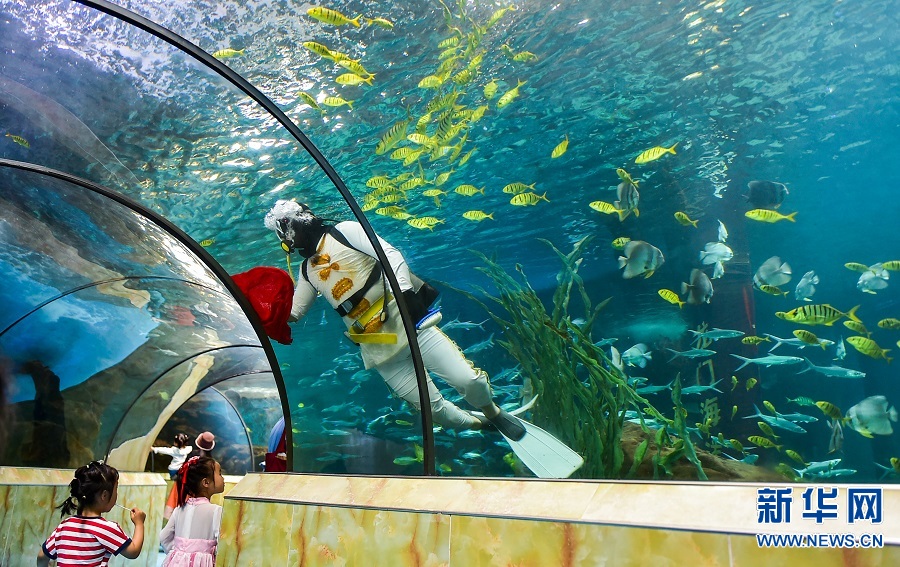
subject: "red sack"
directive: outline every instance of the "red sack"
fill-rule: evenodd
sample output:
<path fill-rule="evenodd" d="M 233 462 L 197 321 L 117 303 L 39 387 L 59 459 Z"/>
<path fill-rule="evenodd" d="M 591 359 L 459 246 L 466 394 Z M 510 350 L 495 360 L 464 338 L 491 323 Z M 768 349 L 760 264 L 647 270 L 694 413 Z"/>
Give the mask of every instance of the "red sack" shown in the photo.
<path fill-rule="evenodd" d="M 272 267 L 257 267 L 245 272 L 237 274 L 231 277 L 247 298 L 262 322 L 266 334 L 272 339 L 282 344 L 288 345 L 292 343 L 291 330 L 287 323 L 291 311 L 293 295 L 293 282 L 287 272 L 281 269 Z"/>

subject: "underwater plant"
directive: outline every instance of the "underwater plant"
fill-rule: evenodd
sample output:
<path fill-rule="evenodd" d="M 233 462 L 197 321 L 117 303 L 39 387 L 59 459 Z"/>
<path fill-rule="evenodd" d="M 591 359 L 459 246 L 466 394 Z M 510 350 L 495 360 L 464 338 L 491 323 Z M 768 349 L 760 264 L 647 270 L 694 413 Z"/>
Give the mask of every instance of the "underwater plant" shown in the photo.
<path fill-rule="evenodd" d="M 557 435 L 583 456 L 585 464 L 576 474 L 584 478 L 620 478 L 626 458 L 622 437 L 627 411 L 634 410 L 647 437 L 637 448 L 627 476 L 633 476 L 647 450 L 650 438 L 655 436 L 657 454 L 654 459 L 665 466 L 683 456 L 696 465 L 700 479 L 706 478 L 687 435 L 679 396 L 673 392 L 676 408 L 675 420 L 667 418 L 628 384 L 627 376 L 612 365 L 603 351 L 591 341 L 591 330 L 599 315 L 611 298 L 594 305 L 578 272 L 587 246 L 593 238 L 589 236 L 577 242 L 570 253 L 564 254 L 549 241 L 539 238 L 556 253 L 563 265 L 557 276 L 557 284 L 549 311 L 530 284 L 520 264 L 515 265 L 518 277 L 511 275 L 493 259 L 474 251 L 486 265 L 477 269 L 489 277 L 499 294 L 495 296 L 478 287 L 478 295 L 462 290 L 458 290 L 484 308 L 495 323 L 503 329 L 504 339 L 498 342 L 520 363 L 523 378 L 530 381 L 539 397 L 532 411 L 535 423 Z M 573 291 L 580 297 L 584 310 L 584 322 L 575 323 L 569 312 Z M 673 445 L 667 431 L 670 426 L 683 437 L 683 445 L 662 457 L 662 445 Z M 664 425 L 654 432 L 644 417 Z M 488 298 L 486 303 L 478 297 Z"/>

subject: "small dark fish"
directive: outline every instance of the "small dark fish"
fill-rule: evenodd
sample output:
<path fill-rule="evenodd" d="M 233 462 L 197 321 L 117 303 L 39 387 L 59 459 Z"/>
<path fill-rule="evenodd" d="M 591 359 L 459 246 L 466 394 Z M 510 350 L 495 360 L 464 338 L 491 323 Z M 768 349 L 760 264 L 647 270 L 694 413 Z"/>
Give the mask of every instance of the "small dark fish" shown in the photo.
<path fill-rule="evenodd" d="M 682 294 L 688 294 L 688 298 L 687 303 L 697 305 L 703 303 L 709 303 L 713 294 L 713 287 L 709 277 L 702 271 L 696 268 L 691 271 L 690 278 L 690 283 L 682 283 Z"/>
<path fill-rule="evenodd" d="M 755 180 L 748 183 L 749 191 L 747 197 L 748 201 L 756 208 L 761 209 L 777 209 L 783 202 L 789 191 L 782 183 L 767 181 Z"/>

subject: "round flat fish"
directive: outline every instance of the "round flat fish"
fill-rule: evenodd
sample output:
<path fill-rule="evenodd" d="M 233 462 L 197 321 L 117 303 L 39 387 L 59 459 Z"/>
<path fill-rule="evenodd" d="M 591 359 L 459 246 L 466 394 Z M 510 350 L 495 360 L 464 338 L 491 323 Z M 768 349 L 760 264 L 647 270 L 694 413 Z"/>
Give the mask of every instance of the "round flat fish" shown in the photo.
<path fill-rule="evenodd" d="M 747 197 L 748 201 L 756 208 L 761 209 L 777 209 L 783 202 L 789 191 L 782 183 L 760 180 L 755 180 L 748 183 L 749 191 Z"/>

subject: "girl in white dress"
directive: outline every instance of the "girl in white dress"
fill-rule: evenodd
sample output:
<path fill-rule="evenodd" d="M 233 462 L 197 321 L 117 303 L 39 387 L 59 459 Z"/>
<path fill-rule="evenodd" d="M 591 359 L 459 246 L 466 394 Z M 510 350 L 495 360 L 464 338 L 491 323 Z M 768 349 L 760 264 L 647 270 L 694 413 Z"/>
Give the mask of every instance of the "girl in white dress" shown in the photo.
<path fill-rule="evenodd" d="M 209 499 L 212 495 L 224 492 L 224 481 L 219 463 L 209 457 L 192 457 L 186 461 L 179 471 L 175 481 L 178 493 L 178 504 L 169 521 L 160 533 L 160 541 L 167 554 L 163 567 L 214 567 L 217 542 L 223 507 L 210 503 Z"/>

